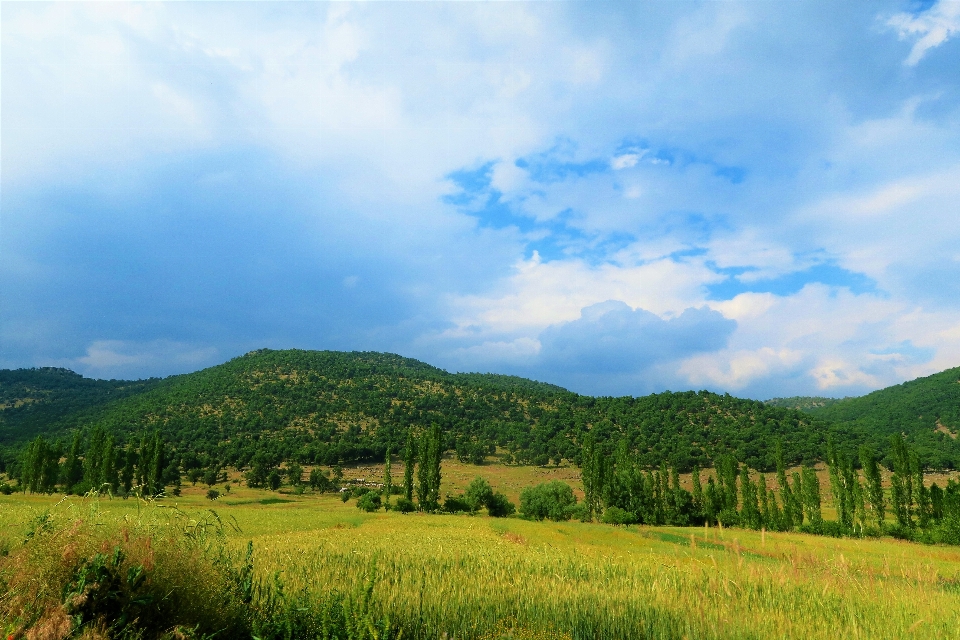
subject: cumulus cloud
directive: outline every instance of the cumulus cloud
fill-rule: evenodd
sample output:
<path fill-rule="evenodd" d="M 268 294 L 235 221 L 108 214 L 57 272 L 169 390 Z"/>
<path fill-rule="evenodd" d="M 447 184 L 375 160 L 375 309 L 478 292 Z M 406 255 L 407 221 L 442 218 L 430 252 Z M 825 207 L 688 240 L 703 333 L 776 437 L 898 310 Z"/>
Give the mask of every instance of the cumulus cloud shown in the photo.
<path fill-rule="evenodd" d="M 688 308 L 677 316 L 666 320 L 646 310 L 632 308 L 622 301 L 610 300 L 584 308 L 577 320 L 549 327 L 540 334 L 541 349 L 539 354 L 541 366 L 560 375 L 642 373 L 661 363 L 678 360 L 698 352 L 714 351 L 723 348 L 736 326 L 736 322 L 725 318 L 721 313 L 705 308 Z"/>
<path fill-rule="evenodd" d="M 4 6 L 0 287 L 9 303 L 0 306 L 0 363 L 7 367 L 66 362 L 98 375 L 149 375 L 179 371 L 261 346 L 392 350 L 452 368 L 522 372 L 602 394 L 703 386 L 759 397 L 812 392 L 843 396 L 960 363 L 960 209 L 960 128 L 955 69 L 927 55 L 956 35 L 957 3 L 941 1 L 918 13 L 849 2 L 827 15 L 801 3 L 623 4 L 603 8 L 573 3 L 410 3 L 261 5 L 24 3 Z M 901 53 L 889 44 L 898 35 L 914 45 L 903 74 Z M 484 178 L 470 191 L 450 178 L 472 172 Z M 876 13 L 891 27 L 877 33 Z"/>

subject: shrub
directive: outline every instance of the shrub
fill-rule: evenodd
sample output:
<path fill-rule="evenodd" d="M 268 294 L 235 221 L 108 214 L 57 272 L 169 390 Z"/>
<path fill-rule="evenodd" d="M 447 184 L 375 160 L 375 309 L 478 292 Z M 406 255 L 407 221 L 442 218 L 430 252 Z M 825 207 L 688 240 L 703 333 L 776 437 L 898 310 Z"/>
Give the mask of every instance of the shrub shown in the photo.
<path fill-rule="evenodd" d="M 601 520 L 603 523 L 617 525 L 625 525 L 634 523 L 636 520 L 635 515 L 621 508 L 615 506 L 611 506 L 606 509 L 603 514 Z"/>
<path fill-rule="evenodd" d="M 4 482 L 0 484 L 0 494 L 5 495 L 11 495 L 14 491 L 13 487 L 11 487 L 8 483 Z"/>
<path fill-rule="evenodd" d="M 526 488 L 521 493 L 521 513 L 526 517 L 538 520 L 548 518 L 555 521 L 569 520 L 576 500 L 571 487 L 562 481 L 556 480 L 550 482 Z"/>
<path fill-rule="evenodd" d="M 475 512 L 475 510 L 472 503 L 466 499 L 463 495 L 458 496 L 447 496 L 444 502 L 443 510 L 449 513 Z"/>
<path fill-rule="evenodd" d="M 355 486 L 351 492 L 353 497 L 359 498 L 371 491 L 370 487 L 360 486 Z"/>
<path fill-rule="evenodd" d="M 483 478 L 478 476 L 468 486 L 464 496 L 467 503 L 469 503 L 469 510 L 474 512 L 478 510 L 482 507 L 488 505 L 493 496 L 493 490 L 487 481 Z"/>
<path fill-rule="evenodd" d="M 487 503 L 488 514 L 493 517 L 506 517 L 514 514 L 516 510 L 515 506 L 502 492 L 495 492 Z"/>
<path fill-rule="evenodd" d="M 219 491 L 211 488 L 207 491 L 206 498 L 212 501 L 219 499 L 220 495 Z"/>
<path fill-rule="evenodd" d="M 7 596 L 0 600 L 0 617 L 13 637 L 86 637 L 84 630 L 101 632 L 95 637 L 154 638 L 191 633 L 195 636 L 244 637 L 247 621 L 242 592 L 225 549 L 222 526 L 213 514 L 192 523 L 184 513 L 172 512 L 164 519 L 148 523 L 123 521 L 118 525 L 106 525 L 94 514 L 88 519 L 65 514 L 40 516 L 33 524 L 26 543 L 0 559 L 0 581 Z"/>
<path fill-rule="evenodd" d="M 362 510 L 368 512 L 378 511 L 381 507 L 381 499 L 380 495 L 371 491 L 369 491 L 360 496 L 357 502 L 357 507 Z"/>
<path fill-rule="evenodd" d="M 341 491 L 340 493 L 340 497 L 342 501 L 342 502 L 346 503 L 351 497 L 351 492 L 347 491 Z"/>
<path fill-rule="evenodd" d="M 397 499 L 393 509 L 402 513 L 409 513 L 415 511 L 416 507 L 414 503 L 410 500 L 405 497 L 401 497 Z"/>

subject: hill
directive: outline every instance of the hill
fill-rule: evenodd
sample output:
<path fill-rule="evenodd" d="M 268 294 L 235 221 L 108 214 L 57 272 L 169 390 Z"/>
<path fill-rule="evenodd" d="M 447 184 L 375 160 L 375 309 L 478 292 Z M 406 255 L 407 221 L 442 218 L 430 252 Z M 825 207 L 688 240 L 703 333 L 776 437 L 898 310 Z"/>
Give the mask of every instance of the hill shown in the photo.
<path fill-rule="evenodd" d="M 796 396 L 784 398 L 775 398 L 763 401 L 765 405 L 775 407 L 790 408 L 805 411 L 810 411 L 835 404 L 842 401 L 841 399 L 816 396 Z"/>
<path fill-rule="evenodd" d="M 446 446 L 464 460 L 482 461 L 496 451 L 504 460 L 542 464 L 563 458 L 578 461 L 582 440 L 589 431 L 610 451 L 625 438 L 641 463 L 653 466 L 666 459 L 682 470 L 708 465 L 719 455 L 729 452 L 755 469 L 772 469 L 774 441 L 782 439 L 788 462 L 819 460 L 830 423 L 799 411 L 707 392 L 660 393 L 644 397 L 598 398 L 578 395 L 556 386 L 510 376 L 482 374 L 452 374 L 413 359 L 385 353 L 284 350 L 260 350 L 201 371 L 143 383 L 137 392 L 121 385 L 126 397 L 102 396 L 73 412 L 62 410 L 42 430 L 66 436 L 70 430 L 101 425 L 127 443 L 157 429 L 176 449 L 185 467 L 213 465 L 247 466 L 255 454 L 264 453 L 275 459 L 330 464 L 382 459 L 387 447 L 401 451 L 408 432 L 437 422 L 443 430 Z M 6 444 L 21 443 L 32 435 L 19 428 L 4 430 Z M 855 435 L 840 433 L 842 441 Z"/>
<path fill-rule="evenodd" d="M 922 459 L 933 468 L 956 468 L 960 457 L 960 442 L 956 439 L 960 433 L 960 367 L 876 391 L 861 397 L 844 399 L 818 406 L 802 406 L 804 411 L 847 428 L 867 434 L 878 447 L 885 449 L 885 442 L 891 434 L 904 433 L 911 440 Z"/>
<path fill-rule="evenodd" d="M 32 438 L 39 434 L 52 433 L 83 420 L 87 413 L 112 401 L 146 391 L 161 382 L 157 379 L 138 381 L 104 380 L 90 379 L 64 368 L 43 367 L 30 369 L 0 370 L 0 443 L 17 442 Z"/>

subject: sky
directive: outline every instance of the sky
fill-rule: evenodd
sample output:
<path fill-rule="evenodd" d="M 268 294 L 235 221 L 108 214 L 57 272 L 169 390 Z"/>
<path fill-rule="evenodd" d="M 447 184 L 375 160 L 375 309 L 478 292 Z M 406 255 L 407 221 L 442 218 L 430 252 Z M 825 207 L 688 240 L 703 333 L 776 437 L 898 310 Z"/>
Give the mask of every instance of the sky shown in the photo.
<path fill-rule="evenodd" d="M 872 0 L 827 3 L 728 2 L 14 3 L 0 3 L 0 367 L 62 366 L 99 378 L 136 378 L 190 372 L 262 347 L 391 351 L 447 369 L 523 375 L 593 395 L 639 395 L 668 390 L 707 389 L 750 398 L 856 395 L 960 365 L 960 1 Z"/>

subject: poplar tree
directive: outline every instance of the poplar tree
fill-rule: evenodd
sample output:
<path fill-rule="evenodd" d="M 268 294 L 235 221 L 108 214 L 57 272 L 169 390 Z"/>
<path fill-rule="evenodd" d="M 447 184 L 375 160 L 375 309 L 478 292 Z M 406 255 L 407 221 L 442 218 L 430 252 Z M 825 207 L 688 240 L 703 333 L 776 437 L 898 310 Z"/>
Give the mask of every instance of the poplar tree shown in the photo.
<path fill-rule="evenodd" d="M 96 491 L 100 491 L 103 480 L 102 472 L 103 452 L 106 437 L 103 428 L 99 426 L 95 426 L 91 432 L 87 448 L 84 459 L 84 480 L 88 484 L 88 488 Z"/>
<path fill-rule="evenodd" d="M 834 505 L 838 515 L 838 519 L 842 527 L 846 529 L 851 528 L 851 520 L 849 512 L 848 497 L 848 493 L 845 488 L 841 473 L 842 462 L 834 446 L 832 436 L 828 436 L 826 461 L 828 466 L 831 489 Z"/>
<path fill-rule="evenodd" d="M 134 449 L 129 445 L 124 452 L 124 462 L 120 476 L 120 483 L 125 497 L 132 489 L 135 472 L 136 456 Z"/>
<path fill-rule="evenodd" d="M 704 509 L 706 519 L 710 522 L 716 523 L 723 504 L 723 498 L 715 480 L 715 476 L 708 476 L 707 487 L 705 492 Z"/>
<path fill-rule="evenodd" d="M 52 492 L 56 490 L 56 486 L 61 474 L 61 469 L 60 460 L 64 453 L 63 442 L 59 439 L 53 443 L 49 450 L 44 470 L 44 478 L 43 483 L 46 491 Z"/>
<path fill-rule="evenodd" d="M 909 455 L 902 436 L 894 433 L 891 437 L 891 456 L 893 460 L 894 471 L 891 477 L 891 500 L 894 513 L 898 523 L 902 527 L 912 527 L 911 511 L 912 493 L 912 480 L 909 471 Z"/>
<path fill-rule="evenodd" d="M 391 493 L 392 493 L 392 450 L 388 445 L 385 456 L 384 479 L 385 508 L 389 509 Z"/>
<path fill-rule="evenodd" d="M 925 528 L 929 525 L 931 517 L 931 505 L 930 494 L 924 483 L 924 468 L 915 452 L 911 456 L 911 464 L 914 475 L 914 492 L 916 496 L 916 507 L 917 523 L 919 527 Z"/>
<path fill-rule="evenodd" d="M 769 495 L 767 489 L 765 476 L 761 472 L 757 486 L 757 491 L 760 510 L 760 518 L 761 526 L 772 528 L 771 515 L 771 511 L 769 501 Z"/>
<path fill-rule="evenodd" d="M 116 461 L 115 440 L 113 435 L 109 435 L 106 440 L 103 450 L 101 463 L 102 469 L 101 474 L 102 482 L 108 489 L 111 494 L 116 493 L 118 486 L 118 476 L 116 466 Z"/>
<path fill-rule="evenodd" d="M 418 455 L 417 476 L 417 500 L 420 510 L 426 510 L 428 505 L 428 501 L 430 485 L 428 468 L 430 463 L 430 436 L 429 431 L 423 431 L 418 439 Z"/>
<path fill-rule="evenodd" d="M 428 501 L 432 509 L 437 509 L 439 505 L 441 478 L 441 466 L 443 450 L 442 441 L 442 433 L 439 425 L 435 423 L 432 426 L 431 433 L 429 455 L 429 490 Z"/>
<path fill-rule="evenodd" d="M 879 466 L 875 455 L 871 448 L 863 444 L 859 449 L 859 455 L 866 481 L 866 495 L 878 527 L 882 528 L 885 515 L 884 495 L 882 488 L 882 479 Z"/>
<path fill-rule="evenodd" d="M 692 472 L 692 503 L 694 514 L 697 519 L 701 519 L 706 518 L 704 500 L 704 496 L 700 478 L 700 471 L 699 467 L 695 465 Z"/>
<path fill-rule="evenodd" d="M 793 506 L 794 502 L 791 493 L 791 488 L 787 478 L 783 454 L 782 443 L 778 438 L 776 445 L 776 451 L 775 456 L 776 460 L 777 480 L 779 487 L 781 500 L 783 507 L 783 528 L 786 530 L 792 530 L 795 525 L 801 524 L 795 521 Z"/>
<path fill-rule="evenodd" d="M 756 486 L 751 480 L 748 467 L 745 464 L 741 466 L 740 477 L 741 507 L 741 519 L 743 525 L 755 529 L 759 529 L 761 525 L 760 520 L 760 512 L 758 507 Z"/>
<path fill-rule="evenodd" d="M 76 429 L 71 446 L 66 458 L 62 472 L 63 485 L 65 493 L 72 493 L 75 486 L 81 482 L 83 478 L 83 466 L 81 458 L 81 450 L 82 444 L 80 431 Z"/>
<path fill-rule="evenodd" d="M 404 454 L 405 465 L 404 470 L 404 492 L 405 498 L 409 501 L 413 501 L 413 490 L 414 468 L 416 457 L 416 442 L 412 428 L 409 428 L 406 447 Z"/>
<path fill-rule="evenodd" d="M 791 516 L 793 526 L 798 527 L 802 525 L 804 521 L 805 506 L 805 495 L 803 489 L 802 478 L 801 473 L 796 471 L 791 474 L 792 481 L 789 492 Z"/>
<path fill-rule="evenodd" d="M 819 530 L 822 524 L 821 500 L 821 496 L 819 480 L 814 469 L 810 467 L 803 467 L 802 474 L 803 506 L 806 517 L 815 530 Z"/>

